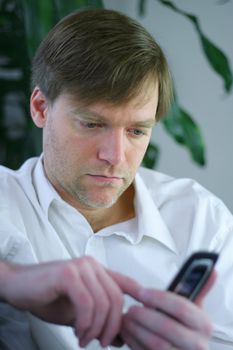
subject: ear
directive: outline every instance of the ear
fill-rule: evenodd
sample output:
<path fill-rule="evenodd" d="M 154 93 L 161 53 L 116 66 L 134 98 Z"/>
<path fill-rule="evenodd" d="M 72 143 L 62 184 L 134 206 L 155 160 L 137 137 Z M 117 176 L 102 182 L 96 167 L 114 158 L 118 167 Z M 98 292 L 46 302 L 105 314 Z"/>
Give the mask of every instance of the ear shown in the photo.
<path fill-rule="evenodd" d="M 48 109 L 48 102 L 47 100 L 39 88 L 40 87 L 35 87 L 31 95 L 30 102 L 30 109 L 32 118 L 34 122 L 37 127 L 42 128 L 44 127 L 47 119 Z"/>

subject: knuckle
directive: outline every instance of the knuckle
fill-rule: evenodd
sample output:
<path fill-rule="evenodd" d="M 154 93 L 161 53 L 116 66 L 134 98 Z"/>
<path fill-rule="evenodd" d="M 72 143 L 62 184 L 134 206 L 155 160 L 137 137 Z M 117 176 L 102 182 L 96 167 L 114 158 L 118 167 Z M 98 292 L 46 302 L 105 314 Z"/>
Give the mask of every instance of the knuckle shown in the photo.
<path fill-rule="evenodd" d="M 83 289 L 84 290 L 80 290 L 78 294 L 78 299 L 80 307 L 80 309 L 86 310 L 91 309 L 91 310 L 94 309 L 94 301 L 90 295 L 90 294 L 85 292 L 87 291 Z"/>
<path fill-rule="evenodd" d="M 59 276 L 60 280 L 64 282 L 64 284 L 68 285 L 76 278 L 78 273 L 76 267 L 75 269 L 75 265 L 71 262 L 65 262 L 60 271 L 61 275 Z"/>

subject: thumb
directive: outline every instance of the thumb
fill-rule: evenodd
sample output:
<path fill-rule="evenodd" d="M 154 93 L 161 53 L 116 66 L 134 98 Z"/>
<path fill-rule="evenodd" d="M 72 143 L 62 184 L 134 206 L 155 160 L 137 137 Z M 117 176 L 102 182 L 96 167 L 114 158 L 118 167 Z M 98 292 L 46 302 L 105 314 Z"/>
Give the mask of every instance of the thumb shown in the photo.
<path fill-rule="evenodd" d="M 207 282 L 203 288 L 200 293 L 194 301 L 195 303 L 196 304 L 200 306 L 202 305 L 204 299 L 211 289 L 215 283 L 217 278 L 217 273 L 215 269 L 211 274 Z"/>

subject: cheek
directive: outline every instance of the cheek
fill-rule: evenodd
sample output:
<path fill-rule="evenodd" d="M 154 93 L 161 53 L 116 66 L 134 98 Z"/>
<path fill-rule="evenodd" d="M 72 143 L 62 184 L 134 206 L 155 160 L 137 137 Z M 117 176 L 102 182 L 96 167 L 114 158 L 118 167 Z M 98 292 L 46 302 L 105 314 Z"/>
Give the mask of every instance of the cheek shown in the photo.
<path fill-rule="evenodd" d="M 91 160 L 96 153 L 97 146 L 95 142 L 94 143 L 92 139 L 86 137 L 86 138 L 76 136 L 69 135 L 69 137 L 63 139 L 62 145 L 61 143 L 60 145 L 61 149 L 61 153 L 62 151 L 65 158 L 66 157 L 76 164 L 79 165 L 84 162 L 88 162 L 88 160 Z"/>
<path fill-rule="evenodd" d="M 140 158 L 140 164 L 141 164 L 143 160 L 147 150 L 149 143 L 149 142 L 150 141 L 146 142 L 142 150 L 141 149 Z"/>
<path fill-rule="evenodd" d="M 130 153 L 128 155 L 128 160 L 135 169 L 137 169 L 140 165 L 144 157 L 148 144 L 148 142 L 146 142 L 144 143 L 138 147 L 131 149 Z"/>

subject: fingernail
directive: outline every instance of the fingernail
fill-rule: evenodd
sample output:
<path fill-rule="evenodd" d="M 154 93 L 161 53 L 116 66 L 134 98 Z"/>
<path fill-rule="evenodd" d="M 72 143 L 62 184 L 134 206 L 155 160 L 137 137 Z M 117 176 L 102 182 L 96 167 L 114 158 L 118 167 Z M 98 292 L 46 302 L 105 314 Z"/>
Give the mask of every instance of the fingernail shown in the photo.
<path fill-rule="evenodd" d="M 140 297 L 143 301 L 147 301 L 149 299 L 150 295 L 149 291 L 147 291 L 149 290 L 144 288 L 140 290 L 139 293 Z"/>
<path fill-rule="evenodd" d="M 144 288 L 145 289 L 141 289 L 140 294 L 140 298 L 142 303 L 145 304 L 150 303 L 155 299 L 156 291 L 154 290 L 152 290 Z"/>
<path fill-rule="evenodd" d="M 85 347 L 88 343 L 88 341 L 84 338 L 85 339 L 79 338 L 79 345 L 81 348 Z"/>
<path fill-rule="evenodd" d="M 100 338 L 99 341 L 102 347 L 106 347 L 110 344 L 111 340 L 107 339 L 109 338 L 104 337 L 102 338 Z"/>

